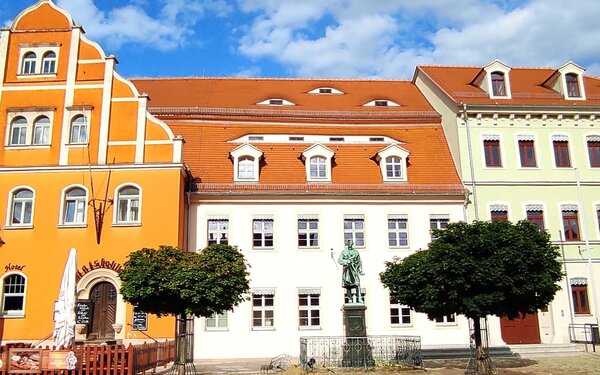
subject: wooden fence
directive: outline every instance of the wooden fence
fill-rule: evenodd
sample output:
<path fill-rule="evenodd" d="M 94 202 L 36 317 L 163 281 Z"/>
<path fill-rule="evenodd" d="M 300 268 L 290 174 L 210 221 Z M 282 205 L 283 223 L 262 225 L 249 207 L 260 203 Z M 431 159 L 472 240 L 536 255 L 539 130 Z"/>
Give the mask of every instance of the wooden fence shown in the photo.
<path fill-rule="evenodd" d="M 78 344 L 64 348 L 46 347 L 33 347 L 25 345 L 9 345 L 0 346 L 2 365 L 0 369 L 0 375 L 15 374 L 21 373 L 26 374 L 59 375 L 127 375 L 144 374 L 148 372 L 155 373 L 158 367 L 166 367 L 168 363 L 173 362 L 175 354 L 175 340 L 161 342 L 147 343 L 136 345 L 92 345 Z M 67 370 L 61 366 L 71 350 L 78 360 L 73 370 Z"/>

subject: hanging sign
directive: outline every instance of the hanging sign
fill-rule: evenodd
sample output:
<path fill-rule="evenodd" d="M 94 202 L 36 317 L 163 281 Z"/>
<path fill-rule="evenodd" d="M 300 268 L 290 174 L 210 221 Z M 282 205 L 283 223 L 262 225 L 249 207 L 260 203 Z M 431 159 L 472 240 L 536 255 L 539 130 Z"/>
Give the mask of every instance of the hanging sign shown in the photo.
<path fill-rule="evenodd" d="M 146 312 L 140 311 L 134 309 L 133 313 L 132 324 L 132 330 L 137 331 L 146 331 L 148 326 L 147 321 L 148 317 Z"/>

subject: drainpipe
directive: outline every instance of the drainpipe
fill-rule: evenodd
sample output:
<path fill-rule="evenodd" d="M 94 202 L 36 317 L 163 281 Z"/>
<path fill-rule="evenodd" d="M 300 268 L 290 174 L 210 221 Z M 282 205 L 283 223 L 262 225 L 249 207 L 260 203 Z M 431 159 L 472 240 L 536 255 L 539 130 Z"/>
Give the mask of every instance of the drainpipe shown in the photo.
<path fill-rule="evenodd" d="M 561 230 L 558 231 L 560 241 L 560 245 L 563 261 L 563 265 L 565 274 L 566 282 L 566 287 L 567 297 L 569 304 L 569 314 L 571 325 L 575 324 L 574 323 L 573 310 L 573 305 L 571 289 L 570 281 L 568 276 L 567 265 L 564 248 L 564 244 L 563 235 Z"/>
<path fill-rule="evenodd" d="M 473 156 L 471 134 L 468 115 L 467 110 L 467 104 L 462 102 L 463 112 L 463 119 L 465 123 L 466 129 L 467 139 L 468 155 L 470 167 L 470 172 L 471 184 L 473 199 L 473 203 L 475 215 L 474 219 L 478 222 L 479 218 L 478 203 L 475 176 Z"/>
<path fill-rule="evenodd" d="M 598 305 L 597 296 L 595 291 L 596 287 L 592 263 L 591 253 L 591 249 L 588 236 L 587 235 L 587 219 L 585 211 L 585 207 L 583 197 L 583 195 L 578 168 L 574 168 L 576 176 L 577 185 L 579 197 L 580 207 L 582 216 L 582 220 L 581 233 L 585 241 L 586 250 L 587 254 L 587 259 L 590 276 L 591 292 L 594 305 L 594 313 L 596 324 L 599 324 L 599 318 L 600 310 L 598 309 Z"/>

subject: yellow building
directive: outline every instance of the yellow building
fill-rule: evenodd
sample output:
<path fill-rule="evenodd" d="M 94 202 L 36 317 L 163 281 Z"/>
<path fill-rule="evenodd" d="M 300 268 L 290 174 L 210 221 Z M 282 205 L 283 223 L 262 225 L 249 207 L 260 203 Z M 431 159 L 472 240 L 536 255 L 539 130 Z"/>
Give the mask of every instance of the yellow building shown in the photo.
<path fill-rule="evenodd" d="M 2 287 L 0 297 L 0 338 L 2 343 L 14 341 L 35 342 L 51 335 L 53 328 L 53 310 L 69 249 L 76 248 L 78 256 L 77 294 L 79 305 L 90 309 L 88 314 L 82 314 L 77 330 L 79 340 L 114 340 L 128 342 L 151 337 L 157 338 L 173 337 L 174 327 L 173 319 L 149 317 L 146 331 L 132 330 L 132 307 L 121 300 L 118 271 L 131 251 L 161 245 L 183 245 L 184 207 L 183 196 L 186 174 L 181 158 L 183 140 L 176 137 L 164 123 L 152 117 L 146 110 L 148 98 L 115 72 L 116 58 L 105 54 L 99 45 L 88 39 L 67 13 L 49 0 L 41 0 L 16 17 L 11 27 L 0 32 L 0 138 L 4 144 L 0 148 L 0 262 Z"/>

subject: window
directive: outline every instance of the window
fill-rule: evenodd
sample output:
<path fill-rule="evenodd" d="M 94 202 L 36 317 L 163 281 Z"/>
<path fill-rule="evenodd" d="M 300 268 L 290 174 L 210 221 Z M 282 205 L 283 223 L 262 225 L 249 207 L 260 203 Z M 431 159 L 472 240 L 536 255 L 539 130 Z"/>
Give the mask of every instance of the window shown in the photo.
<path fill-rule="evenodd" d="M 567 211 L 563 210 L 562 213 L 563 229 L 564 231 L 565 241 L 576 241 L 580 240 L 579 228 L 578 219 L 578 211 L 570 211 L 572 210 Z"/>
<path fill-rule="evenodd" d="M 33 210 L 33 191 L 26 189 L 19 189 L 12 194 L 12 209 L 11 214 L 10 225 L 15 226 L 29 226 L 32 224 Z"/>
<path fill-rule="evenodd" d="M 375 100 L 374 105 L 375 106 L 388 106 L 388 101 L 386 100 Z"/>
<path fill-rule="evenodd" d="M 66 192 L 64 201 L 63 218 L 63 224 L 81 224 L 85 223 L 86 219 L 87 194 L 85 190 L 81 188 L 72 188 Z"/>
<path fill-rule="evenodd" d="M 228 232 L 229 220 L 226 218 L 209 218 L 207 223 L 208 233 L 207 232 L 208 245 L 219 244 L 228 244 Z"/>
<path fill-rule="evenodd" d="M 253 248 L 273 248 L 273 221 L 272 217 L 267 219 L 253 219 Z"/>
<path fill-rule="evenodd" d="M 330 88 L 320 88 L 319 91 L 320 94 L 330 94 L 332 93 L 332 89 Z"/>
<path fill-rule="evenodd" d="M 491 74 L 492 84 L 492 90 L 493 96 L 506 96 L 506 90 L 505 77 L 504 73 L 500 72 L 494 72 Z"/>
<path fill-rule="evenodd" d="M 125 224 L 136 223 L 140 223 L 140 191 L 137 187 L 129 186 L 119 189 L 117 203 L 117 218 L 115 222 Z"/>
<path fill-rule="evenodd" d="M 321 156 L 315 156 L 310 159 L 310 175 L 311 179 L 320 179 L 327 178 L 327 161 L 325 157 Z"/>
<path fill-rule="evenodd" d="M 49 51 L 43 56 L 42 61 L 42 73 L 45 74 L 51 74 L 56 73 L 56 53 Z"/>
<path fill-rule="evenodd" d="M 71 123 L 70 144 L 86 144 L 88 139 L 88 135 L 87 118 L 82 115 L 77 115 L 72 119 Z"/>
<path fill-rule="evenodd" d="M 206 318 L 206 329 L 209 330 L 226 330 L 228 327 L 228 312 L 226 312 L 222 314 L 215 313 L 210 317 Z"/>
<path fill-rule="evenodd" d="M 263 154 L 263 152 L 255 146 L 248 143 L 244 143 L 230 152 L 233 162 L 233 179 L 237 182 L 259 182 L 259 162 Z"/>
<path fill-rule="evenodd" d="M 302 328 L 316 328 L 320 327 L 320 295 L 317 293 L 299 293 L 299 326 Z"/>
<path fill-rule="evenodd" d="M 398 178 L 402 177 L 402 167 L 401 158 L 397 156 L 390 156 L 385 158 L 386 164 L 386 176 L 389 178 Z"/>
<path fill-rule="evenodd" d="M 577 98 L 581 97 L 578 78 L 578 75 L 573 73 L 567 73 L 565 76 L 566 83 L 567 87 L 567 96 Z"/>
<path fill-rule="evenodd" d="M 319 245 L 318 222 L 318 218 L 314 217 L 300 217 L 298 220 L 298 246 L 301 248 L 317 248 Z"/>
<path fill-rule="evenodd" d="M 518 142 L 520 158 L 521 163 L 521 167 L 536 167 L 536 162 L 534 144 L 534 140 L 519 140 Z"/>
<path fill-rule="evenodd" d="M 541 209 L 527 209 L 526 213 L 526 217 L 527 221 L 528 221 L 536 226 L 541 232 L 545 229 L 544 225 L 543 212 Z"/>
<path fill-rule="evenodd" d="M 244 156 L 239 158 L 238 165 L 238 179 L 254 179 L 255 175 L 255 168 L 254 170 L 255 161 L 253 157 L 249 156 Z"/>
<path fill-rule="evenodd" d="M 588 301 L 587 284 L 585 285 L 571 285 L 571 290 L 573 303 L 574 313 L 577 314 L 590 314 L 590 310 Z"/>
<path fill-rule="evenodd" d="M 37 57 L 35 53 L 33 52 L 29 52 L 24 55 L 22 62 L 22 74 L 35 74 L 36 72 L 36 63 Z"/>
<path fill-rule="evenodd" d="M 388 216 L 388 243 L 390 247 L 408 247 L 408 235 L 407 218 L 395 215 L 391 216 Z"/>
<path fill-rule="evenodd" d="M 485 161 L 486 167 L 501 167 L 500 144 L 500 140 L 484 140 L 484 149 Z"/>
<path fill-rule="evenodd" d="M 456 323 L 455 314 L 450 314 L 452 315 L 445 315 L 440 317 L 436 317 L 435 320 L 437 324 L 454 324 Z"/>
<path fill-rule="evenodd" d="M 35 120 L 34 125 L 33 144 L 40 145 L 45 145 L 50 144 L 50 119 L 45 116 L 41 116 Z"/>
<path fill-rule="evenodd" d="M 431 239 L 432 241 L 436 239 L 436 238 L 433 233 L 434 230 L 442 230 L 446 228 L 448 226 L 449 222 L 449 218 L 445 215 L 433 215 L 431 216 L 430 217 L 430 225 Z"/>
<path fill-rule="evenodd" d="M 571 167 L 570 159 L 569 154 L 569 145 L 568 141 L 558 140 L 553 140 L 553 147 L 554 151 L 555 163 L 556 167 Z"/>
<path fill-rule="evenodd" d="M 259 294 L 253 293 L 252 297 L 253 313 L 253 328 L 274 328 L 274 294 L 269 293 Z"/>
<path fill-rule="evenodd" d="M 591 167 L 595 168 L 600 167 L 600 137 L 595 137 L 592 139 L 588 139 L 587 143 L 590 166 Z"/>
<path fill-rule="evenodd" d="M 2 309 L 2 316 L 17 316 L 24 315 L 25 303 L 26 280 L 24 276 L 17 274 L 12 274 L 4 277 L 3 282 Z"/>
<path fill-rule="evenodd" d="M 11 128 L 10 145 L 25 145 L 27 142 L 27 120 L 23 117 L 17 117 L 12 121 Z"/>
<path fill-rule="evenodd" d="M 365 247 L 364 228 L 364 217 L 361 215 L 347 215 L 344 219 L 344 243 L 347 243 L 348 240 L 352 240 L 355 247 Z"/>
<path fill-rule="evenodd" d="M 492 222 L 497 221 L 508 221 L 508 212 L 505 210 L 492 210 L 490 214 L 491 216 L 491 220 Z"/>
<path fill-rule="evenodd" d="M 392 326 L 407 325 L 411 325 L 412 321 L 411 320 L 411 308 L 407 306 L 400 305 L 397 299 L 390 297 L 390 322 Z"/>

